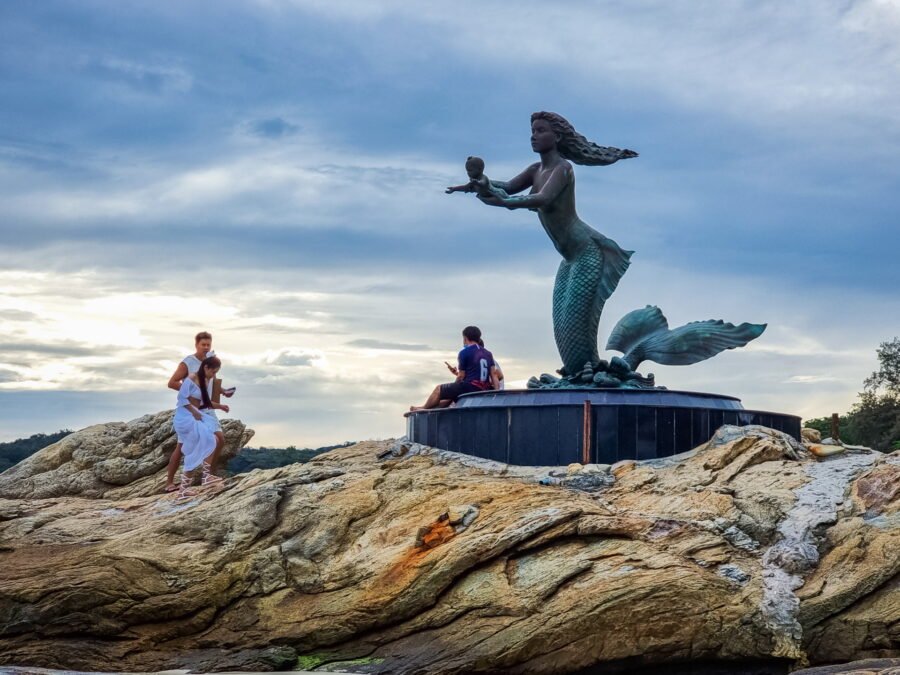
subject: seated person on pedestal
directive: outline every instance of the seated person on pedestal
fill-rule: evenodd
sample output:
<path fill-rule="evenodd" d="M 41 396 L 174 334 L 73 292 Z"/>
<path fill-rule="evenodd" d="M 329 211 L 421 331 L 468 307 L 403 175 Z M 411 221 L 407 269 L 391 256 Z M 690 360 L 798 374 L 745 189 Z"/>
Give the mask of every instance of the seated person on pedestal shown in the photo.
<path fill-rule="evenodd" d="M 491 353 L 480 345 L 481 333 L 480 328 L 473 326 L 467 326 L 462 333 L 464 347 L 458 354 L 458 367 L 447 366 L 457 376 L 454 382 L 442 384 L 437 386 L 422 406 L 411 406 L 410 411 L 422 410 L 449 406 L 462 395 L 468 393 L 487 390 L 491 388 L 491 369 L 494 363 Z"/>

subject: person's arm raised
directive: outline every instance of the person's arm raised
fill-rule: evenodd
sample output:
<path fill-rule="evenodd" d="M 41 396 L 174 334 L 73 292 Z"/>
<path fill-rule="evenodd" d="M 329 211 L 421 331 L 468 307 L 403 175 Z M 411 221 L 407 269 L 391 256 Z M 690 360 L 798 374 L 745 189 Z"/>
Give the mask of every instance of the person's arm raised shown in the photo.
<path fill-rule="evenodd" d="M 466 373 L 466 364 L 464 361 L 464 352 L 460 352 L 458 359 L 458 365 L 455 371 L 456 381 L 463 381 L 465 377 Z"/>

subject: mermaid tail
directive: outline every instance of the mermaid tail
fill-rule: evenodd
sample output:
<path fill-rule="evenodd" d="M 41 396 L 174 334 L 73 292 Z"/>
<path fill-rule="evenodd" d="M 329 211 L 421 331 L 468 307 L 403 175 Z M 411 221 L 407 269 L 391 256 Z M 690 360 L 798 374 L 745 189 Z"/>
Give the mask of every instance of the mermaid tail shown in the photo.
<path fill-rule="evenodd" d="M 666 319 L 658 307 L 648 306 L 642 309 L 635 310 L 626 315 L 617 323 L 608 340 L 607 349 L 614 349 L 623 352 L 623 357 L 632 370 L 636 370 L 642 361 L 649 360 L 665 365 L 689 365 L 712 357 L 725 350 L 743 346 L 760 335 L 766 329 L 766 324 L 743 323 L 737 326 L 720 320 L 713 320 L 693 322 L 670 330 Z"/>
<path fill-rule="evenodd" d="M 613 240 L 591 231 L 592 245 L 587 246 L 574 260 L 563 260 L 558 268 L 553 295 L 553 311 L 554 335 L 563 364 L 563 374 L 572 375 L 581 371 L 586 363 L 596 364 L 600 361 L 597 340 L 599 319 L 606 301 L 612 294 L 629 265 L 632 251 L 625 251 Z"/>
<path fill-rule="evenodd" d="M 563 260 L 558 269 L 553 296 L 554 335 L 563 364 L 562 374 L 571 376 L 581 372 L 588 363 L 595 367 L 600 361 L 597 340 L 599 320 L 606 301 L 612 294 L 629 265 L 632 252 L 623 250 L 612 240 L 592 231 L 592 245 L 587 247 L 572 260 Z M 712 357 L 725 350 L 741 347 L 762 334 L 767 325 L 744 323 L 736 326 L 721 320 L 697 321 L 670 330 L 666 319 L 658 307 L 649 306 L 629 313 L 618 322 L 608 339 L 607 348 L 621 351 L 628 366 L 634 372 L 645 359 L 665 365 L 689 365 Z"/>

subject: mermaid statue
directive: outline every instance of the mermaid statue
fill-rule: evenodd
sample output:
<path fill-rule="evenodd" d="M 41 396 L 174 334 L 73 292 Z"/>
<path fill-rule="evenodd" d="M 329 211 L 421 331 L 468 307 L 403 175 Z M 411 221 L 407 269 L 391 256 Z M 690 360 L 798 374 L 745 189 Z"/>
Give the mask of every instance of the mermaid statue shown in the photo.
<path fill-rule="evenodd" d="M 553 315 L 554 335 L 562 362 L 558 378 L 547 374 L 529 380 L 529 387 L 655 387 L 653 375 L 642 376 L 636 371 L 641 362 L 647 360 L 667 365 L 685 365 L 709 358 L 723 350 L 742 346 L 762 333 L 766 325 L 748 324 L 734 325 L 720 321 L 700 321 L 670 331 L 661 310 L 652 306 L 629 313 L 614 328 L 606 348 L 624 352 L 608 361 L 599 357 L 597 338 L 599 321 L 604 306 L 628 268 L 633 252 L 625 250 L 580 219 L 575 209 L 575 176 L 571 162 L 582 165 L 606 165 L 638 156 L 635 151 L 597 145 L 578 133 L 566 119 L 556 113 L 536 112 L 531 117 L 531 146 L 541 159 L 507 182 L 490 180 L 491 190 L 476 190 L 478 198 L 487 205 L 536 211 L 541 224 L 563 259 L 557 271 L 553 295 Z M 518 194 L 529 188 L 529 195 Z"/>

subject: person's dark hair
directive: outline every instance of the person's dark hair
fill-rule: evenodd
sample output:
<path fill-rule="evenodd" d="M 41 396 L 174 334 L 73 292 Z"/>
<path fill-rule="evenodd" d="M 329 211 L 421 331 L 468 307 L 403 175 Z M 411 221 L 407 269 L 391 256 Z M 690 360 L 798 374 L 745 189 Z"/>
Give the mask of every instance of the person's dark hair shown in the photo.
<path fill-rule="evenodd" d="M 205 339 L 212 340 L 212 335 L 208 332 L 202 331 L 195 335 L 195 345 L 200 341 Z"/>
<path fill-rule="evenodd" d="M 465 338 L 472 342 L 479 342 L 481 339 L 481 331 L 478 327 L 474 326 L 468 326 L 463 329 L 462 334 Z"/>
<path fill-rule="evenodd" d="M 617 148 L 602 146 L 595 144 L 576 131 L 572 125 L 563 116 L 552 112 L 541 111 L 531 114 L 531 123 L 539 119 L 547 121 L 554 132 L 560 136 L 557 147 L 561 156 L 579 165 L 606 165 L 627 157 L 637 156 Z"/>
<path fill-rule="evenodd" d="M 205 371 L 205 367 L 217 368 L 221 368 L 221 362 L 219 358 L 214 355 L 203 360 L 197 373 L 198 383 L 201 393 L 202 404 L 199 408 L 203 409 L 210 408 L 212 405 L 207 388 L 206 376 Z"/>

